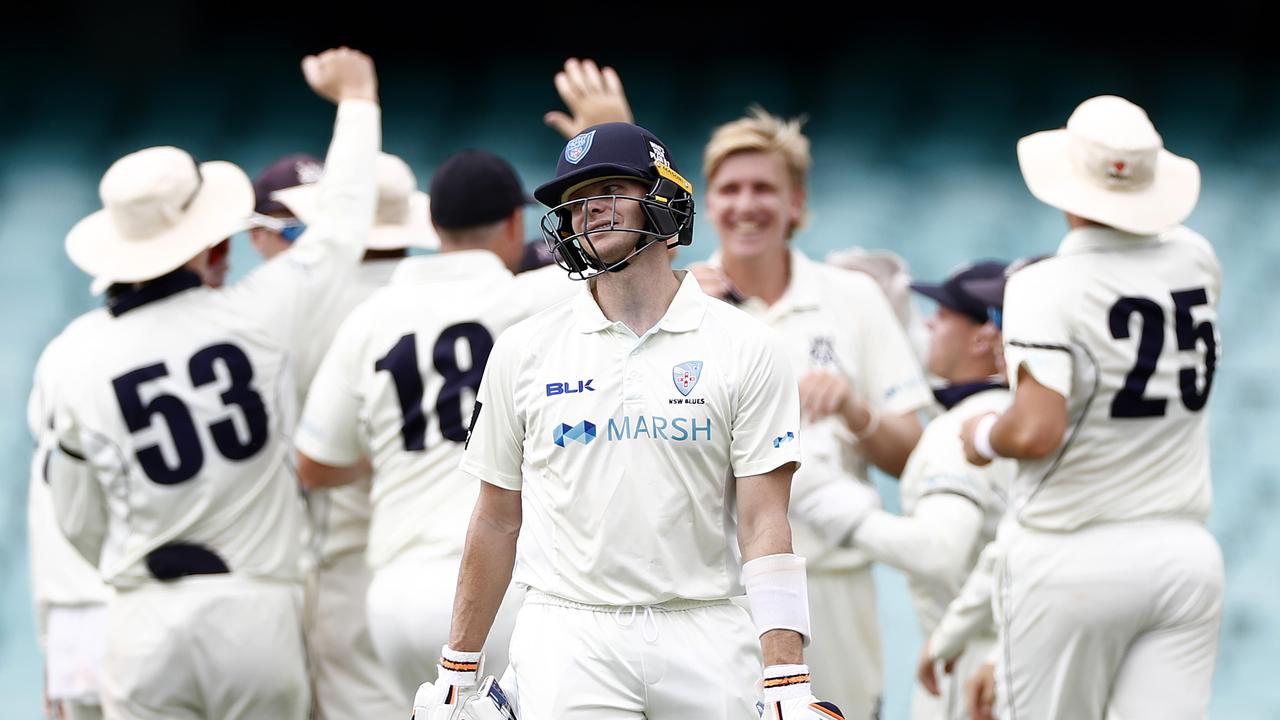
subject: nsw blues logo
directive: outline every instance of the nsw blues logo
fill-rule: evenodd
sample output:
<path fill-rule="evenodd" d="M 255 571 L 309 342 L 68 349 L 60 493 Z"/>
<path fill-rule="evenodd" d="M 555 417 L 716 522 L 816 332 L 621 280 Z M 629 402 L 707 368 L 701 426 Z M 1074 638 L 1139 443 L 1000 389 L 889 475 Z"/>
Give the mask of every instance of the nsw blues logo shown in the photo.
<path fill-rule="evenodd" d="M 553 430 L 553 441 L 558 446 L 566 448 L 566 444 L 575 441 L 588 445 L 596 438 L 597 430 L 596 425 L 589 421 L 583 421 L 573 426 L 562 423 Z"/>
<path fill-rule="evenodd" d="M 566 146 L 564 153 L 565 160 L 569 163 L 575 165 L 579 164 L 585 157 L 588 153 L 592 145 L 594 135 L 596 131 L 592 131 L 579 135 L 570 140 Z"/>
<path fill-rule="evenodd" d="M 704 363 L 701 361 L 690 361 L 673 366 L 673 377 L 674 383 L 679 392 L 684 396 L 688 396 L 698 382 Z"/>

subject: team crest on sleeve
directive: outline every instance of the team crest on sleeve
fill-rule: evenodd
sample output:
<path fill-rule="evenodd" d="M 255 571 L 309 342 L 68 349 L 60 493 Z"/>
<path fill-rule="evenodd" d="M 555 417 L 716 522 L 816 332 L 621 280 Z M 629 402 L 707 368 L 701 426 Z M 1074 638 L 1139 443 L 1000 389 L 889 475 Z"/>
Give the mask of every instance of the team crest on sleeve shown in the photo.
<path fill-rule="evenodd" d="M 577 136 L 570 140 L 566 146 L 564 153 L 565 160 L 569 163 L 575 165 L 581 162 L 589 152 L 594 138 L 595 129 Z"/>
<path fill-rule="evenodd" d="M 673 366 L 673 377 L 674 383 L 679 392 L 684 396 L 688 396 L 698 382 L 704 363 L 701 361 L 690 361 Z"/>

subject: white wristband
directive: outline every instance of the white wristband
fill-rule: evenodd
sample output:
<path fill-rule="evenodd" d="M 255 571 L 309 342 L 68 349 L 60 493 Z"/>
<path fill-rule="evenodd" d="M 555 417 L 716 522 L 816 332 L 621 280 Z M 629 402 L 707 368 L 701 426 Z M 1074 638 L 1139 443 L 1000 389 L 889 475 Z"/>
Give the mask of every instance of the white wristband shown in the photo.
<path fill-rule="evenodd" d="M 754 559 L 743 565 L 742 574 L 751 613 L 759 635 L 774 630 L 791 630 L 801 635 L 805 646 L 810 642 L 810 624 L 805 559 L 793 554 L 773 554 Z"/>
<path fill-rule="evenodd" d="M 991 435 L 992 429 L 1000 417 L 995 414 L 988 414 L 979 420 L 975 428 L 974 439 L 974 447 L 977 453 L 985 459 L 990 460 L 995 458 L 996 454 L 991 444 Z"/>
<path fill-rule="evenodd" d="M 765 704 L 812 696 L 810 669 L 806 664 L 790 664 L 788 665 L 773 665 L 765 668 L 762 680 L 763 698 Z"/>
<path fill-rule="evenodd" d="M 438 663 L 438 678 L 452 685 L 474 686 L 477 682 L 483 663 L 483 656 L 481 652 L 466 652 L 456 651 L 446 645 L 442 647 Z"/>

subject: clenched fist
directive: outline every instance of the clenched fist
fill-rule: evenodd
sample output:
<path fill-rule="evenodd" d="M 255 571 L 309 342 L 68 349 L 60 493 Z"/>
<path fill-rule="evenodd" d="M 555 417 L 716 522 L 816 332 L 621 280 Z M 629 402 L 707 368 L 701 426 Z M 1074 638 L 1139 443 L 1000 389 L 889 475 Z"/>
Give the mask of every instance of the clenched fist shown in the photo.
<path fill-rule="evenodd" d="M 377 78 L 372 59 L 360 51 L 344 47 L 324 51 L 317 55 L 309 55 L 302 60 L 302 70 L 308 85 L 318 94 L 336 104 L 346 100 L 366 100 L 377 103 Z"/>

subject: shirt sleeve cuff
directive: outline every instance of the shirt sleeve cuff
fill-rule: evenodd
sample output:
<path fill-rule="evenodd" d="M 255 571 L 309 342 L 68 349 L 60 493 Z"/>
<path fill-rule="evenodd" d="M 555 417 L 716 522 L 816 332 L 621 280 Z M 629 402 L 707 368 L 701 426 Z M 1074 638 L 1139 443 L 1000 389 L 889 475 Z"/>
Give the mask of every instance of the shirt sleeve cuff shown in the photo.
<path fill-rule="evenodd" d="M 474 462 L 469 462 L 465 457 L 459 466 L 459 470 L 481 481 L 500 488 L 512 491 L 521 491 L 523 483 L 521 476 L 502 472 L 486 467 Z"/>
<path fill-rule="evenodd" d="M 800 453 L 778 454 L 766 459 L 734 464 L 733 470 L 735 477 L 746 477 L 765 474 L 789 463 L 795 463 L 795 469 L 800 469 Z"/>
<path fill-rule="evenodd" d="M 294 446 L 297 451 L 320 463 L 337 467 L 343 467 L 356 464 L 363 455 L 358 451 L 353 452 L 336 449 L 330 444 L 307 432 L 304 425 L 295 433 Z"/>

